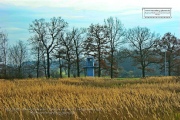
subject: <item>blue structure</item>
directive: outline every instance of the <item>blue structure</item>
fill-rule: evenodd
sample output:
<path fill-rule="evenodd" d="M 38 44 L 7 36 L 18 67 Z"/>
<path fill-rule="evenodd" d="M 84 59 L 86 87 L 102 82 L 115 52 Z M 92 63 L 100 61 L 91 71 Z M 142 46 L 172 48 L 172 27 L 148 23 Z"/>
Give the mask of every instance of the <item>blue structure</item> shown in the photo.
<path fill-rule="evenodd" d="M 86 76 L 94 76 L 94 67 L 95 69 L 94 62 L 94 57 L 87 57 L 85 66 L 84 69 L 85 67 L 85 72 Z"/>

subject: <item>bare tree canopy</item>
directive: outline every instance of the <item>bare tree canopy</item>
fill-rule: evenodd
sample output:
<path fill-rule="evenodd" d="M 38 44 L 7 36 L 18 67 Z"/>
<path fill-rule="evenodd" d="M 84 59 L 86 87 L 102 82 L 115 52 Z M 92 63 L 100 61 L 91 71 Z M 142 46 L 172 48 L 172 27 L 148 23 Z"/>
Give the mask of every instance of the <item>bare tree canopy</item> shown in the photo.
<path fill-rule="evenodd" d="M 42 42 L 39 41 L 39 38 L 36 34 L 30 38 L 29 38 L 28 42 L 29 41 L 32 46 L 32 47 L 31 51 L 34 57 L 34 58 L 36 61 L 35 65 L 33 65 L 34 67 L 32 68 L 36 69 L 36 77 L 38 78 L 39 76 L 43 76 L 39 74 L 43 72 L 39 72 L 42 71 L 44 71 L 44 75 L 46 76 L 46 65 L 43 63 L 45 63 L 44 58 L 46 52 L 42 43 Z"/>
<path fill-rule="evenodd" d="M 72 33 L 71 33 L 73 37 L 73 51 L 75 52 L 76 60 L 75 58 L 76 66 L 77 77 L 80 77 L 80 65 L 81 55 L 83 51 L 83 41 L 85 38 L 85 34 L 86 30 L 82 28 L 81 29 L 75 28 L 73 28 Z"/>
<path fill-rule="evenodd" d="M 98 77 L 102 76 L 101 75 L 101 71 L 102 67 L 101 65 L 103 62 L 105 58 L 109 51 L 108 40 L 108 35 L 107 26 L 103 25 L 95 24 L 96 25 L 92 24 L 91 24 L 87 30 L 88 30 L 87 33 L 87 38 L 84 42 L 84 48 L 86 52 L 85 54 L 88 55 L 95 56 L 93 57 L 97 58 L 98 62 Z"/>
<path fill-rule="evenodd" d="M 45 20 L 43 19 L 35 20 L 31 25 L 30 23 L 29 30 L 32 34 L 33 33 L 37 34 L 39 39 L 37 39 L 38 41 L 42 43 L 44 48 L 46 51 L 47 68 L 47 77 L 50 78 L 50 56 L 52 52 L 55 48 L 57 46 L 57 42 L 59 38 L 58 37 L 60 33 L 64 31 L 64 30 L 68 25 L 68 23 L 64 21 L 61 17 L 55 18 L 57 17 L 54 17 L 50 19 L 50 22 L 45 22 Z"/>
<path fill-rule="evenodd" d="M 105 26 L 107 26 L 108 35 L 108 39 L 110 46 L 110 63 L 109 61 L 110 65 L 110 75 L 112 79 L 113 77 L 113 72 L 114 74 L 113 70 L 115 69 L 115 61 L 114 54 L 117 50 L 119 46 L 123 43 L 122 39 L 121 39 L 125 34 L 124 30 L 123 25 L 119 19 L 110 17 L 109 19 L 108 17 L 108 19 L 103 22 L 105 22 Z"/>
<path fill-rule="evenodd" d="M 159 59 L 160 69 L 163 70 L 164 70 L 165 66 L 167 66 L 168 70 L 168 75 L 171 76 L 173 72 L 175 75 L 179 75 L 180 69 L 179 71 L 180 67 L 179 69 L 180 63 L 180 40 L 178 39 L 173 35 L 169 32 L 163 35 L 162 39 L 156 41 L 156 45 L 155 46 L 157 51 L 155 52 L 157 53 L 162 57 Z M 165 62 L 164 64 L 164 59 L 166 59 L 167 65 Z M 164 52 L 166 52 L 166 56 L 164 54 Z M 165 56 L 166 58 L 164 58 Z"/>
<path fill-rule="evenodd" d="M 130 29 L 127 31 L 125 39 L 128 41 L 131 47 L 130 49 L 133 50 L 133 51 L 131 55 L 134 60 L 135 65 L 140 65 L 139 68 L 140 69 L 142 70 L 142 77 L 145 77 L 145 71 L 149 69 L 146 67 L 148 67 L 150 63 L 154 62 L 154 59 L 152 49 L 154 45 L 154 41 L 160 38 L 159 37 L 159 36 L 154 33 L 151 32 L 148 28 L 144 27 L 137 27 Z"/>
<path fill-rule="evenodd" d="M 75 56 L 73 49 L 74 49 L 73 46 L 73 37 L 75 36 L 72 36 L 71 32 L 65 32 L 67 33 L 62 33 L 60 36 L 59 41 L 59 45 L 61 45 L 61 48 L 58 50 L 59 56 L 57 56 L 65 60 L 67 65 L 68 73 L 68 77 L 70 77 L 70 73 L 71 65 L 73 64 Z"/>
<path fill-rule="evenodd" d="M 15 77 L 22 78 L 23 76 L 23 71 L 22 73 L 23 63 L 27 60 L 27 56 L 28 57 L 26 44 L 25 44 L 21 41 L 20 40 L 17 44 L 9 48 L 9 59 L 11 66 L 13 66 L 16 70 L 17 68 L 17 76 Z"/>
<path fill-rule="evenodd" d="M 1 61 L 0 62 L 2 62 L 3 63 L 1 73 L 4 75 L 2 76 L 6 78 L 7 74 L 6 76 L 7 69 L 6 71 L 7 61 L 7 56 L 8 52 L 7 54 L 8 50 L 8 34 L 6 32 L 2 31 L 0 31 L 0 55 Z"/>
<path fill-rule="evenodd" d="M 36 19 L 29 24 L 29 29 L 30 36 L 28 40 L 30 44 L 32 56 L 29 57 L 32 61 L 25 61 L 27 50 L 24 43 L 20 40 L 15 46 L 8 47 L 8 34 L 0 29 L 0 77 L 7 77 L 15 68 L 18 77 L 27 76 L 29 75 L 39 77 L 45 76 L 47 78 L 54 77 L 58 77 L 62 78 L 64 73 L 69 77 L 74 76 L 80 77 L 82 75 L 82 71 L 85 70 L 83 66 L 85 62 L 83 58 L 93 56 L 95 60 L 95 76 L 101 77 L 104 76 L 109 76 L 112 78 L 119 77 L 122 73 L 124 77 L 127 73 L 137 77 L 141 76 L 144 77 L 148 75 L 161 75 L 167 72 L 163 72 L 168 70 L 168 75 L 180 75 L 180 40 L 169 32 L 167 33 L 160 39 L 159 35 L 145 27 L 135 27 L 130 29 L 126 29 L 119 19 L 111 17 L 104 19 L 101 24 L 93 24 L 93 23 L 86 28 L 80 28 L 76 27 L 68 28 L 68 23 L 60 17 L 54 17 L 47 21 L 44 19 Z M 166 46 L 166 52 L 161 51 Z M 27 71 L 23 73 L 21 69 L 26 69 Z M 23 63 L 28 64 L 23 68 Z M 132 67 L 136 65 L 136 69 Z"/>

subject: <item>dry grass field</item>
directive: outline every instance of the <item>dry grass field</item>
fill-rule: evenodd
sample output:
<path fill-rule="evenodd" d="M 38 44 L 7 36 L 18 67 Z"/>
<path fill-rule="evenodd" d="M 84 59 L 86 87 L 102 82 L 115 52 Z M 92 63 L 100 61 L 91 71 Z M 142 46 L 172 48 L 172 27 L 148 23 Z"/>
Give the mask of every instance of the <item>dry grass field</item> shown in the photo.
<path fill-rule="evenodd" d="M 53 79 L 47 80 L 43 78 L 39 79 L 11 80 L 12 81 L 4 80 L 0 80 L 0 120 L 68 120 L 134 120 L 180 120 L 180 78 L 176 77 L 148 77 L 150 78 L 139 79 L 135 79 L 113 80 L 106 78 L 75 78 Z"/>

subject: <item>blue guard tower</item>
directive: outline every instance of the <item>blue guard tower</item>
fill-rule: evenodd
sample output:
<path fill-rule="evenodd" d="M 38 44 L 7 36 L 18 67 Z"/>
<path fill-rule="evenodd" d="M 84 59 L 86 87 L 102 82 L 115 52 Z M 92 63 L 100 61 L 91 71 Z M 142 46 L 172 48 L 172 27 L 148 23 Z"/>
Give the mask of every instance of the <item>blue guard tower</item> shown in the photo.
<path fill-rule="evenodd" d="M 95 69 L 94 62 L 94 57 L 87 57 L 85 67 L 84 66 L 85 70 L 85 75 L 88 76 L 94 76 L 94 67 Z"/>

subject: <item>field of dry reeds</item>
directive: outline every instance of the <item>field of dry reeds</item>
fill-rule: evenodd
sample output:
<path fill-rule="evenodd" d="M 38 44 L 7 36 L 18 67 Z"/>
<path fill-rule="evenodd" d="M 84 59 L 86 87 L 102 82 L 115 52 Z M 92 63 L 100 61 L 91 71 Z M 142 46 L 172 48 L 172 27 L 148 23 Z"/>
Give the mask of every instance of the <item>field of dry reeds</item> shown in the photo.
<path fill-rule="evenodd" d="M 51 120 L 86 120 L 84 119 L 91 120 L 180 120 L 180 78 L 176 77 L 147 77 L 149 78 L 129 79 L 122 79 L 120 80 L 104 78 L 73 78 L 55 79 L 51 79 L 47 80 L 42 78 L 40 79 L 8 80 L 0 80 L 0 120 Z"/>

